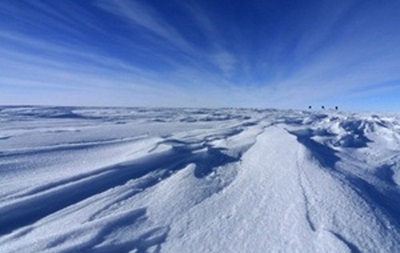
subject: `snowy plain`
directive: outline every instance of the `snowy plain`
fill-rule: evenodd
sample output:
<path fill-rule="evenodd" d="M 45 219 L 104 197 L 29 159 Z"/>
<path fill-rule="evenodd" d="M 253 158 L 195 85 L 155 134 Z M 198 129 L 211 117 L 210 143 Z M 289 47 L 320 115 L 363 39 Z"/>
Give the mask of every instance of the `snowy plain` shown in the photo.
<path fill-rule="evenodd" d="M 0 110 L 0 252 L 282 252 L 400 252 L 400 114 L 384 114 L 314 111 L 237 109 L 184 109 L 3 106 Z"/>

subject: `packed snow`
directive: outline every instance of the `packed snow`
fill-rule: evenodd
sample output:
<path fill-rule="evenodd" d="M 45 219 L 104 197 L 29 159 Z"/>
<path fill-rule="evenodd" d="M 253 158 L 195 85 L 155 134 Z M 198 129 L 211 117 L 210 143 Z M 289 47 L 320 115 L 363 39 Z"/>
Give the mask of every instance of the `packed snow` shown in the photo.
<path fill-rule="evenodd" d="M 0 252 L 268 252 L 400 252 L 400 114 L 378 114 L 319 111 L 232 109 L 81 108 L 66 107 L 2 106 L 0 112 Z"/>

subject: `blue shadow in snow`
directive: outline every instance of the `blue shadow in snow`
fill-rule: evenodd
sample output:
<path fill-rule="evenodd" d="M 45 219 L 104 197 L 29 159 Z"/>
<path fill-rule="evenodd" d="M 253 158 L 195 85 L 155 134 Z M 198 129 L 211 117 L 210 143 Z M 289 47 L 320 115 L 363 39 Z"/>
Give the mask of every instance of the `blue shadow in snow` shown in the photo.
<path fill-rule="evenodd" d="M 400 194 L 396 187 L 377 187 L 370 183 L 365 180 L 358 177 L 352 177 L 348 179 L 356 188 L 361 196 L 370 200 L 368 203 L 376 203 L 380 208 L 382 210 L 386 213 L 392 222 L 396 225 L 397 229 L 400 229 Z"/>
<path fill-rule="evenodd" d="M 310 129 L 304 129 L 306 130 L 292 131 L 287 131 L 293 135 L 297 137 L 298 142 L 305 146 L 310 152 L 313 157 L 324 167 L 334 169 L 336 164 L 340 159 L 336 154 L 335 150 L 312 139 L 314 135 L 313 131 Z"/>
<path fill-rule="evenodd" d="M 27 199 L 3 207 L 0 211 L 0 235 L 7 234 L 15 230 L 31 224 L 51 214 L 69 206 L 118 186 L 126 184 L 129 180 L 141 178 L 152 172 L 161 172 L 158 177 L 152 177 L 148 178 L 143 188 L 147 188 L 156 184 L 161 180 L 192 163 L 196 164 L 194 176 L 202 178 L 208 175 L 216 167 L 240 160 L 240 157 L 233 157 L 223 154 L 222 149 L 204 145 L 193 145 L 180 141 L 175 141 L 176 146 L 171 150 L 156 154 L 151 154 L 145 157 L 126 164 L 124 163 L 105 168 L 89 173 L 66 179 L 53 183 L 47 187 L 42 187 L 32 190 Z"/>

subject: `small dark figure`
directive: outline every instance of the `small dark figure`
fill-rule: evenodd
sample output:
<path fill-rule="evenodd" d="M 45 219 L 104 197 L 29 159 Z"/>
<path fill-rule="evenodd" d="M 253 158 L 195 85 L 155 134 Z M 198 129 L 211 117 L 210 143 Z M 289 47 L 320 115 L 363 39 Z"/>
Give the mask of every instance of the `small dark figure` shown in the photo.
<path fill-rule="evenodd" d="M 312 106 L 308 106 L 309 109 L 312 109 Z"/>
<path fill-rule="evenodd" d="M 325 106 L 321 106 L 321 107 L 324 111 L 325 107 Z"/>
<path fill-rule="evenodd" d="M 338 106 L 335 106 L 335 110 L 338 110 Z"/>

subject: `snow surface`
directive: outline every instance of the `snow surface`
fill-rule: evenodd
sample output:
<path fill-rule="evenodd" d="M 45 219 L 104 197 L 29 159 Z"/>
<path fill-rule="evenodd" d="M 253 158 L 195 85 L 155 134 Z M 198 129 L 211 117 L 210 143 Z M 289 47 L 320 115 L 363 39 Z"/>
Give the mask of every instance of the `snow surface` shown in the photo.
<path fill-rule="evenodd" d="M 328 111 L 295 111 L 232 109 L 172 109 L 36 107 L 0 107 L 0 252 L 280 252 L 400 252 L 400 115 L 348 113 Z"/>

